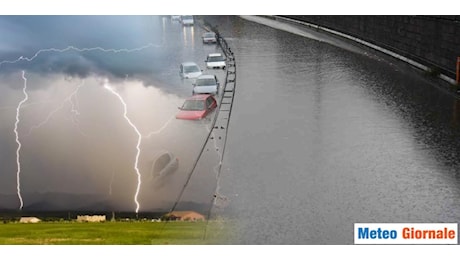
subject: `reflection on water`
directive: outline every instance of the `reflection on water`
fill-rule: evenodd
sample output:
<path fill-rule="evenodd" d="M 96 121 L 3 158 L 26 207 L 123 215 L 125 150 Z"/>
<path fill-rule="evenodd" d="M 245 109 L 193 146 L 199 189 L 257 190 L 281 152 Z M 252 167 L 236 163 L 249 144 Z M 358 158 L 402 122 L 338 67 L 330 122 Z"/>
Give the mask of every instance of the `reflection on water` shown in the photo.
<path fill-rule="evenodd" d="M 184 46 L 189 46 L 189 44 L 192 49 L 194 48 L 194 40 L 195 42 L 194 35 L 194 26 L 183 26 L 183 38 Z"/>
<path fill-rule="evenodd" d="M 228 243 L 247 244 L 353 244 L 353 223 L 418 223 L 443 222 L 456 223 L 460 221 L 460 185 L 459 172 L 460 130 L 456 127 L 458 108 L 456 98 L 439 89 L 445 86 L 434 84 L 412 68 L 376 54 L 351 51 L 347 47 L 296 35 L 237 18 L 229 20 L 211 16 L 210 23 L 218 26 L 221 33 L 233 37 L 230 43 L 238 61 L 238 85 L 220 181 L 221 192 L 231 202 L 220 216 L 230 220 L 233 234 Z"/>

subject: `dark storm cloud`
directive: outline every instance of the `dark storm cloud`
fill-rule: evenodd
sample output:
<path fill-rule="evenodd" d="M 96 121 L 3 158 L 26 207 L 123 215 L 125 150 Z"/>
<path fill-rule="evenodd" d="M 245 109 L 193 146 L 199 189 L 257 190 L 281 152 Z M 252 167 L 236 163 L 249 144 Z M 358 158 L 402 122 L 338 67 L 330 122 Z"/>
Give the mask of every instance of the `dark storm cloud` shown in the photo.
<path fill-rule="evenodd" d="M 85 77 L 91 74 L 106 74 L 115 78 L 124 78 L 128 75 L 140 74 L 141 75 L 150 73 L 154 67 L 160 68 L 161 60 L 165 58 L 160 50 L 161 42 L 158 38 L 160 28 L 159 23 L 154 20 L 160 17 L 142 16 L 1 16 L 0 21 L 0 31 L 4 40 L 0 45 L 0 62 L 3 61 L 0 67 L 0 74 L 18 70 L 24 70 L 42 73 L 63 73 L 73 76 Z M 94 48 L 99 47 L 109 51 L 105 52 L 100 49 L 77 51 L 87 48 Z M 145 47 L 141 51 L 130 52 L 130 50 Z M 61 51 L 73 45 L 76 49 Z M 52 48 L 59 51 L 39 51 Z"/>
<path fill-rule="evenodd" d="M 204 60 L 205 49 L 197 48 L 201 28 L 184 28 L 179 24 L 159 17 L 73 16 L 14 16 L 0 17 L 0 31 L 6 40 L 0 42 L 0 188 L 0 208 L 14 209 L 18 207 L 16 151 L 18 146 L 13 129 L 15 125 L 17 108 L 24 95 L 23 89 L 27 85 L 28 101 L 21 107 L 18 129 L 21 146 L 20 159 L 21 165 L 20 180 L 25 209 L 65 210 L 69 208 L 77 210 L 84 206 L 93 209 L 115 208 L 119 210 L 135 210 L 133 199 L 137 181 L 134 169 L 137 135 L 123 115 L 123 106 L 119 99 L 107 90 L 106 83 L 118 90 L 127 103 L 129 116 L 142 134 L 150 137 L 143 138 L 139 166 L 142 176 L 146 181 L 142 186 L 139 198 L 142 210 L 169 208 L 185 182 L 186 173 L 193 163 L 207 133 L 205 126 L 174 120 L 177 108 L 191 92 L 191 82 L 180 78 L 178 74 L 179 63 L 187 59 Z M 171 152 L 180 159 L 179 169 L 158 189 L 153 188 L 148 182 L 151 165 L 158 154 L 165 151 Z M 26 82 L 22 76 L 21 70 L 25 70 Z"/>

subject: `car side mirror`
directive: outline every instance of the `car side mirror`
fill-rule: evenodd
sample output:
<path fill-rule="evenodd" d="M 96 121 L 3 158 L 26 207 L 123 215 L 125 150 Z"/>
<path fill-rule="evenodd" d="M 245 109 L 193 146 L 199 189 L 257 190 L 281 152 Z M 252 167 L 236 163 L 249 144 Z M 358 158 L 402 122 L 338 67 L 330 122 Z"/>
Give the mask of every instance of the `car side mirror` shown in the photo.
<path fill-rule="evenodd" d="M 181 110 L 182 110 L 182 107 L 179 107 L 178 105 L 178 109 Z"/>

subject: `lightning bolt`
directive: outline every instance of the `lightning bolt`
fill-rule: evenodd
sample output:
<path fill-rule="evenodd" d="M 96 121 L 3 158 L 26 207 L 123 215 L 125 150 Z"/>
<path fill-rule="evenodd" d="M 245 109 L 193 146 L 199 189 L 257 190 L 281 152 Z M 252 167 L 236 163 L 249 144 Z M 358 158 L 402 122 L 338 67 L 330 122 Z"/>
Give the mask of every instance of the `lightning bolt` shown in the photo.
<path fill-rule="evenodd" d="M 114 179 L 115 174 L 115 170 L 113 168 L 112 173 L 109 185 L 109 196 L 113 195 L 112 194 L 112 187 Z"/>
<path fill-rule="evenodd" d="M 142 138 L 142 136 L 140 132 L 127 115 L 127 105 L 121 95 L 109 85 L 107 79 L 104 85 L 105 89 L 107 89 L 107 90 L 118 98 L 122 104 L 124 109 L 123 115 L 126 120 L 130 126 L 131 126 L 138 136 L 137 144 L 136 147 L 137 151 L 135 159 L 134 168 L 137 175 L 137 186 L 136 191 L 134 197 L 134 201 L 136 205 L 136 215 L 139 211 L 140 205 L 138 201 L 138 196 L 140 191 L 141 181 L 141 176 L 140 171 L 138 167 L 139 158 L 141 150 L 140 149 L 141 142 Z"/>
<path fill-rule="evenodd" d="M 119 49 L 109 48 L 111 49 L 105 49 L 101 47 L 83 48 L 78 48 L 74 46 L 69 46 L 62 49 L 54 48 L 40 49 L 35 54 L 30 57 L 21 56 L 14 60 L 6 60 L 0 61 L 0 67 L 5 64 L 14 64 L 23 61 L 30 62 L 37 58 L 41 53 L 54 52 L 63 53 L 69 51 L 83 52 L 98 51 L 109 53 L 130 53 L 158 46 L 152 43 L 148 43 L 147 45 L 141 47 L 130 49 L 125 48 Z M 18 105 L 16 109 L 16 121 L 14 129 L 16 137 L 16 143 L 19 145 L 16 153 L 17 157 L 17 191 L 20 202 L 20 209 L 23 209 L 23 201 L 20 190 L 20 171 L 21 173 L 20 156 L 21 144 L 19 140 L 19 135 L 17 130 L 20 119 L 19 120 L 20 111 L 24 103 L 28 100 L 27 87 L 27 79 L 25 76 L 25 71 L 22 71 L 22 77 L 24 81 L 24 86 L 23 90 L 25 97 Z M 136 206 L 136 212 L 137 214 L 140 206 L 137 198 L 139 193 L 141 182 L 141 176 L 138 167 L 138 163 L 140 152 L 140 145 L 142 136 L 136 127 L 129 119 L 127 116 L 127 107 L 122 97 L 106 83 L 105 88 L 118 97 L 124 106 L 124 117 L 137 133 L 138 137 L 136 158 L 134 167 L 138 178 L 138 183 L 134 199 Z M 72 103 L 72 111 L 77 115 L 79 114 L 70 98 L 68 101 Z"/>
<path fill-rule="evenodd" d="M 84 85 L 84 79 L 67 98 L 65 98 L 61 105 L 54 110 L 49 113 L 45 120 L 36 125 L 32 126 L 30 130 L 29 131 L 27 136 L 31 135 L 34 130 L 39 128 L 46 124 L 53 116 L 56 113 L 64 107 L 65 103 L 69 102 L 71 105 L 71 112 L 74 116 L 79 115 L 79 112 L 72 100 L 73 97 L 75 97 L 80 88 Z M 76 124 L 75 120 L 71 120 L 75 123 Z"/>
<path fill-rule="evenodd" d="M 173 116 L 175 115 L 171 116 L 165 124 L 159 129 L 155 131 L 150 132 L 148 135 L 142 137 L 147 139 L 149 138 L 153 135 L 157 134 L 164 130 L 171 121 L 175 116 Z"/>
<path fill-rule="evenodd" d="M 17 194 L 20 202 L 20 206 L 19 209 L 22 210 L 24 203 L 23 204 L 23 199 L 21 195 L 20 178 L 21 167 L 20 160 L 20 152 L 22 144 L 21 143 L 19 139 L 18 126 L 18 125 L 20 121 L 20 111 L 23 104 L 28 100 L 27 87 L 27 79 L 25 76 L 25 71 L 22 71 L 22 78 L 24 81 L 24 85 L 23 89 L 24 97 L 19 103 L 16 109 L 16 121 L 14 127 L 14 131 L 16 138 L 16 142 L 18 146 L 16 152 L 17 172 L 16 171 L 17 181 Z"/>
<path fill-rule="evenodd" d="M 34 54 L 33 56 L 29 57 L 27 57 L 21 56 L 15 60 L 5 60 L 0 62 L 0 67 L 4 64 L 13 64 L 21 61 L 25 61 L 30 62 L 36 58 L 42 53 L 51 52 L 57 52 L 61 53 L 73 50 L 73 51 L 80 52 L 84 52 L 97 51 L 106 52 L 119 53 L 123 52 L 128 53 L 138 51 L 157 46 L 152 43 L 150 43 L 144 46 L 132 49 L 125 49 L 127 48 L 119 49 L 105 49 L 101 47 L 83 48 L 78 48 L 73 46 L 69 46 L 65 48 L 61 49 L 55 48 L 41 49 Z"/>
<path fill-rule="evenodd" d="M 76 124 L 78 123 L 78 119 L 75 118 L 80 115 L 77 94 L 81 87 L 84 85 L 85 81 L 83 80 L 81 84 L 77 86 L 76 90 L 70 94 L 68 101 L 71 103 L 71 111 L 70 111 L 74 116 L 72 119 L 73 123 Z M 74 98 L 75 98 L 75 103 L 71 100 Z"/>

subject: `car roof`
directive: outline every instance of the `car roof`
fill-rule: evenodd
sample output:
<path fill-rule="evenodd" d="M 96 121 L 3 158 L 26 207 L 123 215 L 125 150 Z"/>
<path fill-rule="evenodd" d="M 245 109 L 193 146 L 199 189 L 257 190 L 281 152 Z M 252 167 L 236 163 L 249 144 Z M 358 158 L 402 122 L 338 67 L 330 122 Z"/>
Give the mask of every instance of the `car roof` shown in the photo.
<path fill-rule="evenodd" d="M 207 75 L 201 75 L 197 78 L 202 79 L 203 79 L 210 78 L 208 79 L 213 79 L 216 77 L 214 75 L 210 75 L 206 74 Z"/>
<path fill-rule="evenodd" d="M 182 66 L 199 66 L 194 62 L 184 62 L 183 61 Z"/>
<path fill-rule="evenodd" d="M 208 97 L 213 95 L 208 94 L 198 94 L 200 95 L 195 95 L 188 98 L 185 100 L 204 100 L 208 98 Z"/>
<path fill-rule="evenodd" d="M 222 56 L 222 54 L 220 53 L 211 53 L 207 55 L 209 56 L 207 57 L 213 57 Z"/>

